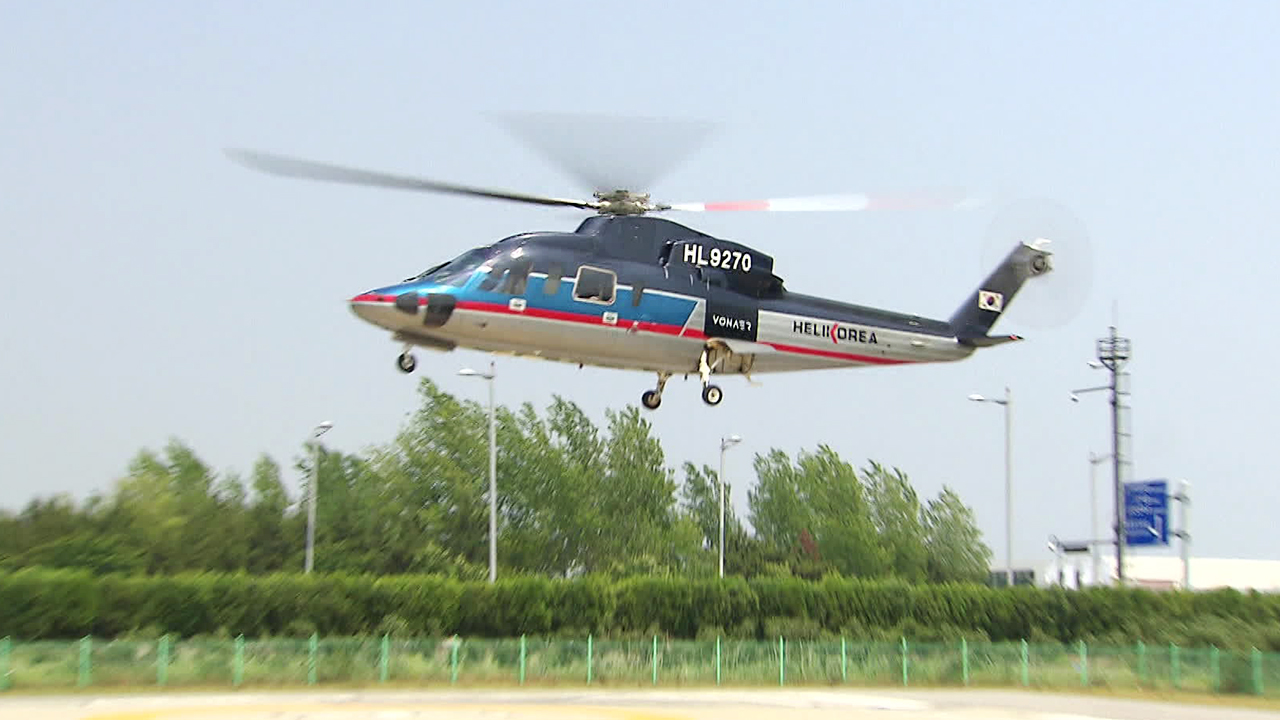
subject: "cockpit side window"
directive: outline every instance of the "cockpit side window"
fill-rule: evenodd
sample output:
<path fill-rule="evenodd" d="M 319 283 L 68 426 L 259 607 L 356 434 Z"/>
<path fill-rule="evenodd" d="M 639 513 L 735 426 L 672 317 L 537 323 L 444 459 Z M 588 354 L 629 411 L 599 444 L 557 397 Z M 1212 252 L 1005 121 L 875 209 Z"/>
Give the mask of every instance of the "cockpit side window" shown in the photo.
<path fill-rule="evenodd" d="M 489 248 L 476 248 L 461 255 L 449 262 L 434 267 L 417 276 L 414 280 L 435 282 L 459 287 L 465 285 L 475 271 L 494 251 Z"/>
<path fill-rule="evenodd" d="M 509 269 L 504 267 L 495 267 L 490 269 L 483 279 L 479 282 L 478 289 L 487 292 L 494 291 L 506 278 Z"/>
<path fill-rule="evenodd" d="M 532 259 L 525 255 L 521 247 L 517 247 L 509 253 L 502 254 L 487 263 L 488 269 L 487 276 L 478 283 L 478 289 L 483 291 L 517 295 L 524 294 L 532 264 Z"/>

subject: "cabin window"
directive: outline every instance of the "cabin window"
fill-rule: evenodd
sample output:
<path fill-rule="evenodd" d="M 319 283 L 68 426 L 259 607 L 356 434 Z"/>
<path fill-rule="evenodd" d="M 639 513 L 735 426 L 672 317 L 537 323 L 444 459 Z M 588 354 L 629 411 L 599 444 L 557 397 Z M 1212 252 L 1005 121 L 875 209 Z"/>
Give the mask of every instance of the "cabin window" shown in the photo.
<path fill-rule="evenodd" d="M 562 277 L 564 271 L 561 265 L 556 264 L 549 267 L 547 271 L 544 286 L 544 293 L 548 295 L 554 295 L 558 293 Z"/>
<path fill-rule="evenodd" d="M 636 282 L 632 284 L 632 291 L 631 298 L 633 307 L 638 307 L 643 299 L 643 294 L 645 290 L 645 285 L 641 282 Z"/>
<path fill-rule="evenodd" d="M 585 266 L 579 268 L 575 283 L 574 296 L 579 300 L 604 304 L 613 304 L 616 286 L 616 274 L 611 271 Z"/>
<path fill-rule="evenodd" d="M 531 268 L 531 263 L 527 260 L 523 261 L 518 261 L 507 273 L 501 292 L 514 295 L 522 295 L 526 292 L 528 276 Z"/>

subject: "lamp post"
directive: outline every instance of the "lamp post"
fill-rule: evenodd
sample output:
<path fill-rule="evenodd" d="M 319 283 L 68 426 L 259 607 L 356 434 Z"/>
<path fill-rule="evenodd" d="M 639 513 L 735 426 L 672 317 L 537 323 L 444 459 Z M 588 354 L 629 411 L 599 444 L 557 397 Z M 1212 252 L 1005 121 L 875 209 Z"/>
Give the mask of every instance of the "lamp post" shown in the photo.
<path fill-rule="evenodd" d="M 488 407 L 489 423 L 489 583 L 495 583 L 497 570 L 496 551 L 496 440 L 494 405 L 494 380 L 496 375 L 495 364 L 491 360 L 489 373 L 482 373 L 469 368 L 460 370 L 458 374 L 462 376 L 471 376 L 483 378 L 488 381 L 489 397 Z"/>
<path fill-rule="evenodd" d="M 1005 414 L 1005 489 L 1006 533 L 1006 577 L 1008 586 L 1012 587 L 1014 583 L 1014 574 L 1012 562 L 1012 472 L 1011 449 L 1011 418 L 1012 398 L 1011 391 L 1006 385 L 1003 399 L 993 398 L 987 398 L 979 394 L 972 394 L 968 396 L 969 400 L 977 402 L 989 402 L 1004 406 Z"/>
<path fill-rule="evenodd" d="M 731 447 L 741 442 L 741 437 L 734 435 L 727 438 L 722 438 L 720 446 L 720 467 L 718 476 L 719 494 L 719 538 L 718 547 L 719 577 L 724 578 L 724 553 L 725 531 L 725 494 L 724 471 L 725 451 Z"/>
<path fill-rule="evenodd" d="M 328 421 L 323 421 L 313 430 L 313 452 L 314 456 L 312 474 L 308 495 L 307 526 L 305 552 L 304 574 L 310 574 L 313 568 L 314 554 L 314 544 L 316 517 L 316 502 L 319 480 L 320 450 L 319 437 L 332 428 L 334 423 Z"/>
<path fill-rule="evenodd" d="M 1090 469 L 1090 538 L 1089 549 L 1091 558 L 1092 576 L 1095 584 L 1100 582 L 1100 556 L 1097 545 L 1100 540 L 1097 527 L 1096 471 L 1099 464 L 1110 459 L 1111 454 L 1096 454 L 1091 451 L 1089 455 Z"/>

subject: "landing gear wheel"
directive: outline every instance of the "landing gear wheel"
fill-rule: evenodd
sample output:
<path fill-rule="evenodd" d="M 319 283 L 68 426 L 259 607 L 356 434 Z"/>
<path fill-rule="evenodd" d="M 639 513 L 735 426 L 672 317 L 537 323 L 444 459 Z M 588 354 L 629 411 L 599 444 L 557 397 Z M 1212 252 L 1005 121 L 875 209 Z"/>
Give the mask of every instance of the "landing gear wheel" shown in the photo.
<path fill-rule="evenodd" d="M 666 383 L 670 376 L 670 373 L 662 372 L 658 372 L 657 389 L 646 391 L 642 394 L 641 403 L 647 408 L 651 410 L 658 408 L 661 402 L 662 393 Z"/>
<path fill-rule="evenodd" d="M 705 403 L 711 406 L 718 405 L 722 399 L 722 391 L 717 385 L 705 385 L 702 391 L 702 398 Z"/>
<path fill-rule="evenodd" d="M 411 354 L 406 352 L 398 356 L 397 361 L 397 366 L 403 373 L 412 373 L 416 367 L 416 358 Z"/>

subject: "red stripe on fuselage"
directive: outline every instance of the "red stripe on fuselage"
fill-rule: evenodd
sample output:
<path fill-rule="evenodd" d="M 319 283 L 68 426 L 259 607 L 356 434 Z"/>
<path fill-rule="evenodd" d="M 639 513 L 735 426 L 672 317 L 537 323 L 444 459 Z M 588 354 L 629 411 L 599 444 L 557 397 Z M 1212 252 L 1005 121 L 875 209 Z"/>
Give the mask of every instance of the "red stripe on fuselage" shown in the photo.
<path fill-rule="evenodd" d="M 457 308 L 517 316 L 522 315 L 552 320 L 599 326 L 603 324 L 598 317 L 560 311 L 527 308 L 523 311 L 513 310 L 506 305 L 468 301 L 458 302 Z M 915 361 L 879 357 L 836 351 L 824 350 L 765 341 L 760 342 L 783 352 L 884 365 L 909 364 Z M 668 335 L 681 335 L 692 339 L 705 340 L 710 338 L 704 332 L 690 328 L 681 334 L 682 326 L 645 322 L 638 322 L 636 329 Z M 630 328 L 626 321 L 620 319 L 619 324 L 614 326 L 625 330 Z"/>
<path fill-rule="evenodd" d="M 826 350 L 762 341 L 762 343 L 770 346 L 780 351 L 785 352 L 831 358 L 833 359 L 850 360 L 872 364 L 888 365 L 903 364 L 910 364 L 916 361 L 862 355 L 858 354 Z"/>
<path fill-rule="evenodd" d="M 522 311 L 511 309 L 508 305 L 473 301 L 459 301 L 456 307 L 460 309 L 514 316 L 525 316 L 556 321 L 598 326 L 615 327 L 630 331 L 634 324 L 634 330 L 701 340 L 710 339 L 704 332 L 692 328 L 686 329 L 682 326 L 642 321 L 628 321 L 620 319 L 618 325 L 605 325 L 598 316 L 535 308 L 527 308 Z M 760 342 L 782 352 L 883 365 L 909 364 L 916 361 L 878 357 L 830 350 L 825 350 L 766 341 Z M 363 294 L 353 298 L 351 302 L 393 303 L 395 299 L 393 295 Z M 425 295 L 419 304 L 427 304 Z"/>

